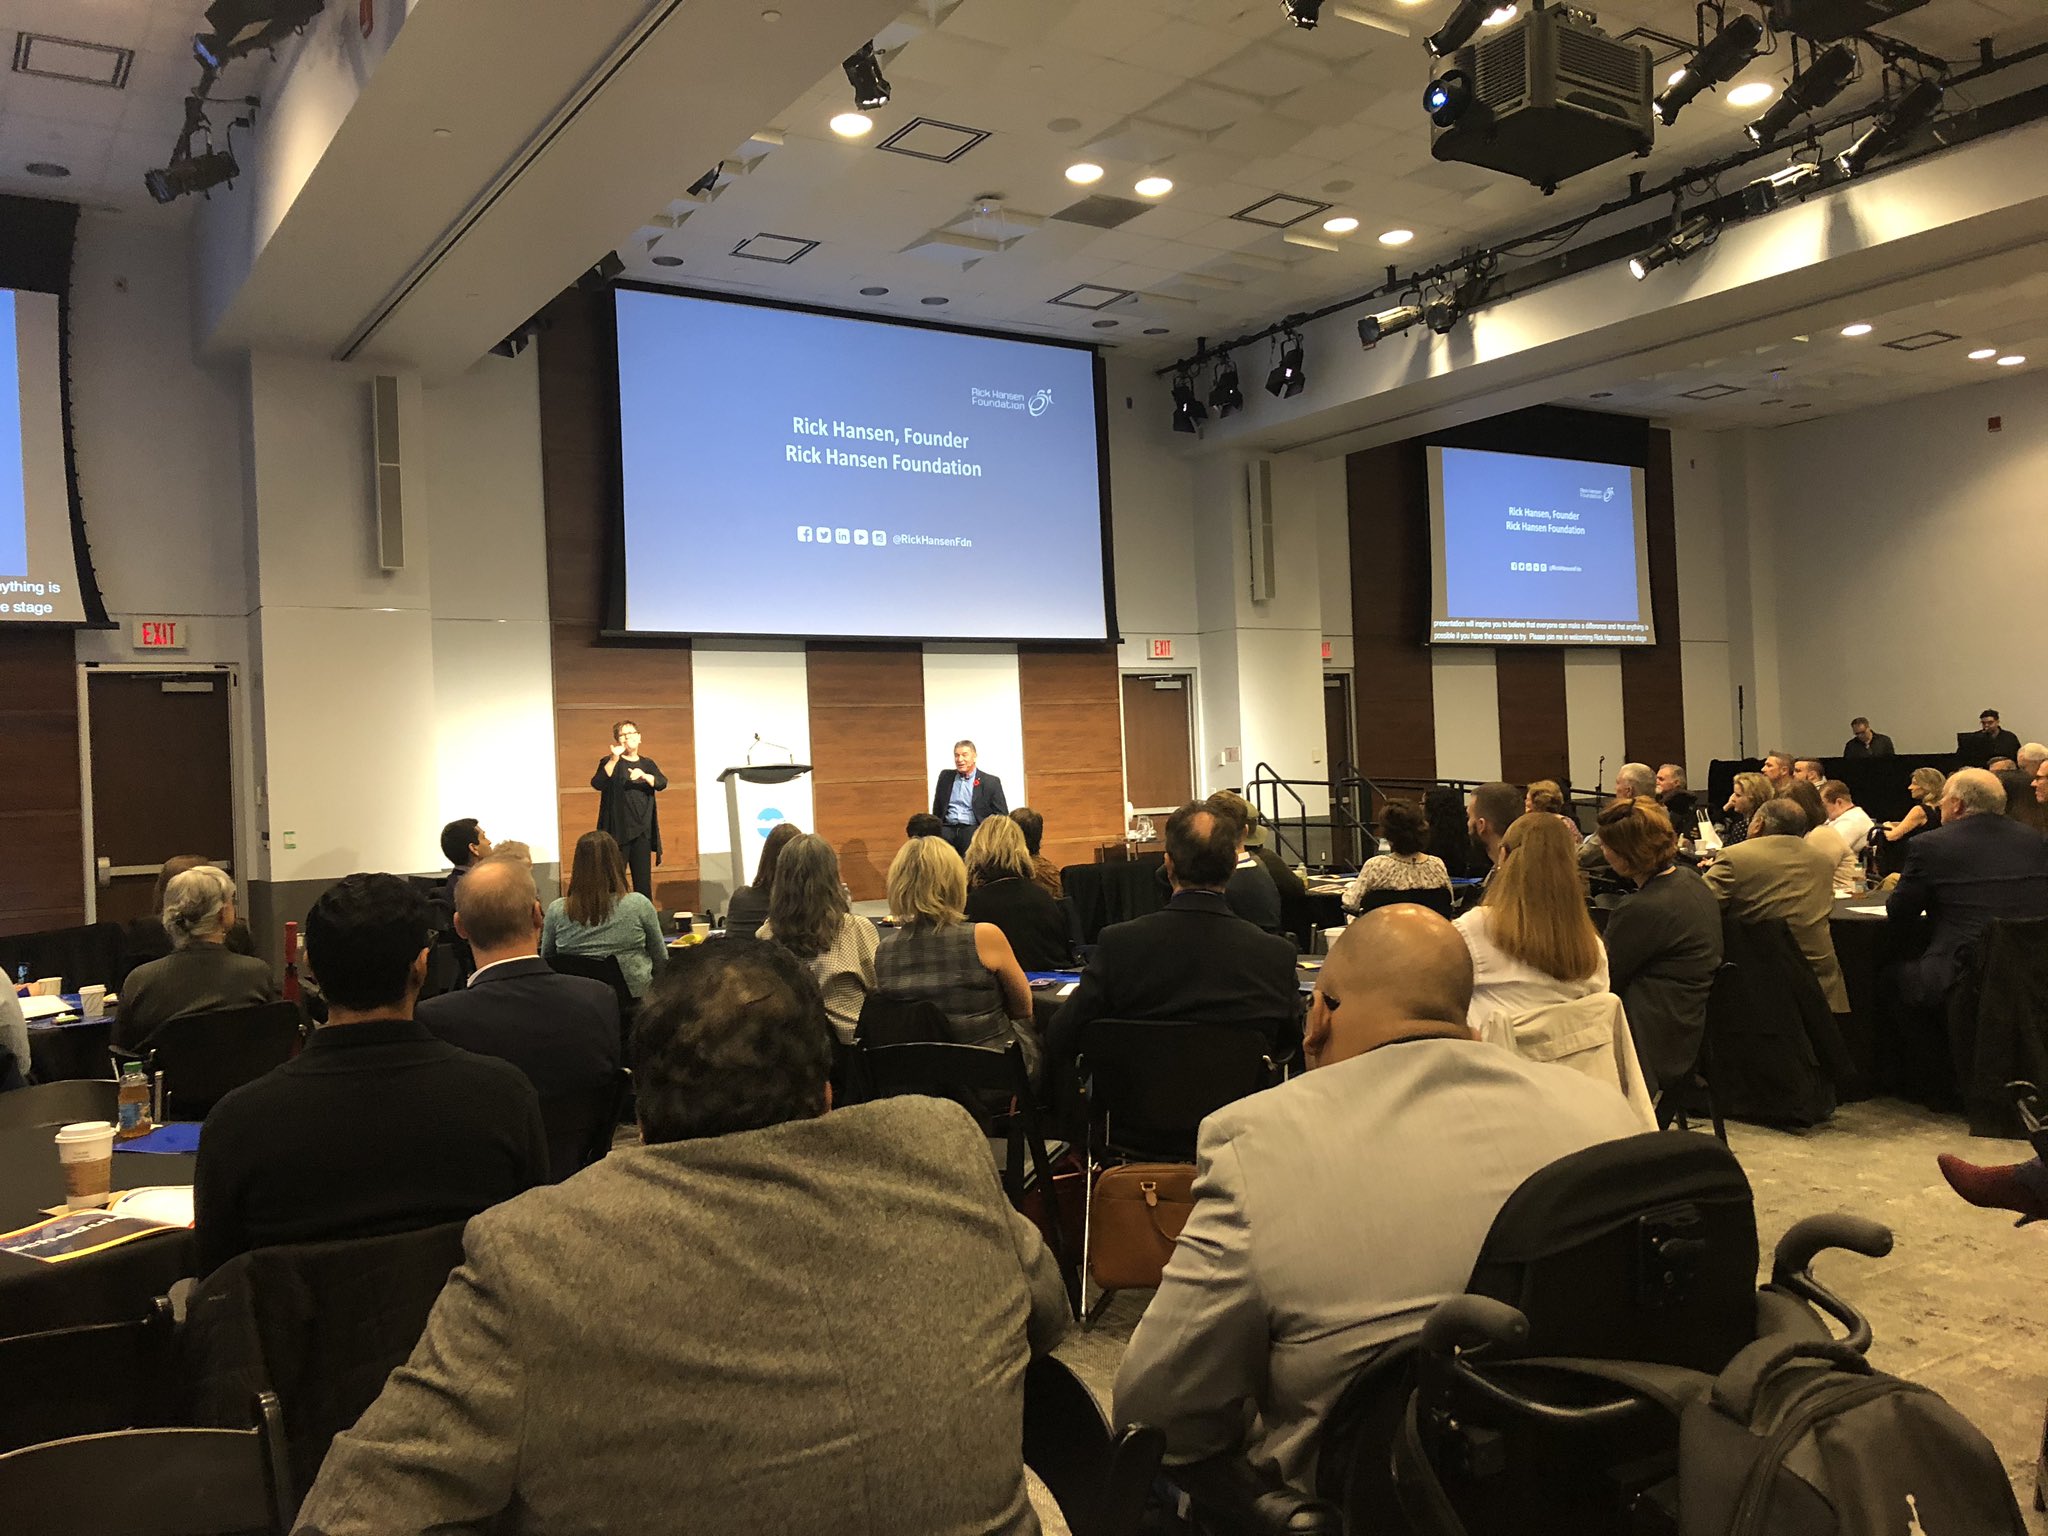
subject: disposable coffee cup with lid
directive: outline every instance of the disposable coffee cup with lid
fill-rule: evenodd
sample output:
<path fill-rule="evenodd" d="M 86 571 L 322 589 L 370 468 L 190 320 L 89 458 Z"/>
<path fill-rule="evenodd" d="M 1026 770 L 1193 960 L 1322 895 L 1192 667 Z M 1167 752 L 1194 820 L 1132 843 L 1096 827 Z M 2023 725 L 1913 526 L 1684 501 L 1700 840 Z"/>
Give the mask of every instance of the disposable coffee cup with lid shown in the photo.
<path fill-rule="evenodd" d="M 72 1209 L 87 1208 L 103 1204 L 110 1190 L 112 1159 L 117 1127 L 111 1121 L 86 1121 L 67 1124 L 59 1128 L 54 1139 L 65 1178 L 67 1203 Z"/>

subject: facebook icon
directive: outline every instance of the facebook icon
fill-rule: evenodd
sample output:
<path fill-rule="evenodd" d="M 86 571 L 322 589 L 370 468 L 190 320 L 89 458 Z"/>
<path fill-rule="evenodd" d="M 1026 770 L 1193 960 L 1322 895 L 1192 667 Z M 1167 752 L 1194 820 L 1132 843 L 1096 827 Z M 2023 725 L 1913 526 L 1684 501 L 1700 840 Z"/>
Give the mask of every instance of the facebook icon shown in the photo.
<path fill-rule="evenodd" d="M 812 529 L 810 525 L 800 525 L 797 531 L 797 538 L 799 542 L 812 542 Z"/>

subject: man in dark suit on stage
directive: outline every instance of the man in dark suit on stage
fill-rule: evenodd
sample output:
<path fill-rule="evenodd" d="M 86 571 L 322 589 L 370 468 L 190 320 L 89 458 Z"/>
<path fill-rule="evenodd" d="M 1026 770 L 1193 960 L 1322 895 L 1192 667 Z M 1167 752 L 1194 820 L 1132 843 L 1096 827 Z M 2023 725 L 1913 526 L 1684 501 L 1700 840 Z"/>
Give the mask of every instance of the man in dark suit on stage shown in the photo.
<path fill-rule="evenodd" d="M 1200 802 L 1176 810 L 1167 823 L 1165 862 L 1174 891 L 1164 910 L 1105 928 L 1075 990 L 1048 1027 L 1045 1055 L 1057 1073 L 1070 1073 L 1085 1027 L 1095 1019 L 1153 1020 L 1247 1026 L 1259 1029 L 1276 1061 L 1290 1059 L 1299 1052 L 1301 1009 L 1293 940 L 1265 932 L 1232 911 L 1223 894 L 1237 862 L 1237 823 Z"/>
<path fill-rule="evenodd" d="M 964 856 L 976 827 L 991 815 L 1007 814 L 1007 802 L 999 778 L 977 768 L 977 750 L 972 740 L 956 741 L 953 751 L 955 767 L 938 773 L 931 814 L 941 820 L 943 837 Z"/>
<path fill-rule="evenodd" d="M 1960 953 L 1996 918 L 2048 918 L 2048 838 L 2004 816 L 2004 789 L 1995 776 L 1982 769 L 1962 769 L 1950 777 L 1943 789 L 1941 826 L 1910 839 L 1901 880 L 1886 902 L 1891 920 L 1928 916 L 1932 929 L 1925 954 L 1898 967 L 1900 993 L 1908 1004 L 1921 1009 L 1939 1009 L 1958 973 Z"/>

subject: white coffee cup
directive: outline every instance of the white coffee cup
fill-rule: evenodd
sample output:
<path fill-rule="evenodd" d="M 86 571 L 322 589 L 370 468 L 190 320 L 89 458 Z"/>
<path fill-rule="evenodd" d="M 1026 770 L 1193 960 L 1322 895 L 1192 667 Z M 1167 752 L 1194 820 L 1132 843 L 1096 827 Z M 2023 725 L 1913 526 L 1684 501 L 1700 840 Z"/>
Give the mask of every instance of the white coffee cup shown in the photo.
<path fill-rule="evenodd" d="M 83 1017 L 90 1018 L 100 1017 L 104 1014 L 107 989 L 104 985 L 90 985 L 81 987 L 79 991 L 80 1011 Z"/>
<path fill-rule="evenodd" d="M 110 1121 L 89 1121 L 66 1124 L 55 1133 L 55 1142 L 64 1173 L 68 1206 L 73 1209 L 91 1208 L 103 1205 L 110 1191 L 112 1159 L 117 1127 Z"/>
<path fill-rule="evenodd" d="M 711 931 L 712 924 L 708 917 L 701 917 L 693 920 L 690 925 L 690 931 L 700 937 L 707 937 Z"/>
<path fill-rule="evenodd" d="M 62 988 L 62 976 L 35 979 L 30 988 L 32 996 L 60 996 Z"/>

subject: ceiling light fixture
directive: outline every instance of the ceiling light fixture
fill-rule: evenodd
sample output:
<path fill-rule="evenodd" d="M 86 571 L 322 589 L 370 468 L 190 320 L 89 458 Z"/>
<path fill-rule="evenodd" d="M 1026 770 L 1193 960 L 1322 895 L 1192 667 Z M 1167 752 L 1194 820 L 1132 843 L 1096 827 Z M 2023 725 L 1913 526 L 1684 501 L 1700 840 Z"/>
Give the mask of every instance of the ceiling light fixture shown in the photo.
<path fill-rule="evenodd" d="M 68 178 L 71 173 L 68 167 L 59 163 L 47 161 L 33 161 L 24 165 L 23 169 L 27 174 L 48 179 L 59 179 Z"/>
<path fill-rule="evenodd" d="M 1219 420 L 1243 408 L 1244 402 L 1240 386 L 1238 369 L 1227 352 L 1219 355 L 1207 403 Z"/>
<path fill-rule="evenodd" d="M 1711 214 L 1700 213 L 1682 222 L 1671 234 L 1654 246 L 1630 260 L 1628 264 L 1631 274 L 1639 281 L 1646 279 L 1650 273 L 1667 264 L 1683 260 L 1712 243 L 1718 234 L 1719 224 Z"/>
<path fill-rule="evenodd" d="M 1804 72 L 1796 75 L 1776 102 L 1744 131 L 1759 146 L 1769 144 L 1801 117 L 1825 107 L 1841 93 L 1856 71 L 1856 56 L 1847 44 L 1837 43 L 1812 60 Z"/>
<path fill-rule="evenodd" d="M 1364 317 L 1357 322 L 1357 331 L 1361 345 L 1368 350 L 1374 347 L 1383 339 L 1410 329 L 1424 319 L 1424 310 L 1419 304 L 1405 304 Z"/>
<path fill-rule="evenodd" d="M 1980 361 L 1992 359 L 1998 355 L 1997 349 L 1993 346 L 1974 350 L 1968 353 L 1969 360 Z"/>
<path fill-rule="evenodd" d="M 1764 41 L 1764 26 L 1754 15 L 1740 13 L 1699 49 L 1690 61 L 1668 82 L 1665 91 L 1656 98 L 1652 106 L 1659 123 L 1669 127 L 1681 110 L 1704 90 L 1732 79 L 1756 57 Z"/>
<path fill-rule="evenodd" d="M 1172 417 L 1172 431 L 1200 436 L 1200 424 L 1207 419 L 1208 409 L 1197 394 L 1191 372 L 1183 371 L 1175 375 L 1172 385 L 1173 410 Z"/>
<path fill-rule="evenodd" d="M 1340 235 L 1352 233 L 1359 227 L 1360 221 L 1354 216 L 1342 215 L 1326 220 L 1321 227 L 1325 233 Z"/>
<path fill-rule="evenodd" d="M 208 70 L 219 71 L 228 63 L 250 53 L 270 49 L 286 37 L 304 29 L 322 12 L 326 0 L 215 0 L 204 12 L 209 31 L 194 36 L 192 47 L 195 58 Z"/>
<path fill-rule="evenodd" d="M 2011 354 L 1997 358 L 1997 366 L 2008 367 L 2023 365 L 2028 359 L 2023 355 L 2017 354 Z"/>
<path fill-rule="evenodd" d="M 1425 40 L 1425 48 L 1435 58 L 1444 58 L 1468 42 L 1486 21 L 1493 9 L 1486 0 L 1457 0 L 1457 4 L 1442 26 Z"/>
<path fill-rule="evenodd" d="M 869 40 L 843 62 L 843 70 L 854 92 L 856 107 L 864 113 L 887 105 L 891 98 L 891 86 L 883 74 L 873 43 Z"/>
<path fill-rule="evenodd" d="M 1296 28 L 1312 31 L 1317 25 L 1323 0 L 1281 0 L 1282 8 L 1288 19 Z"/>
<path fill-rule="evenodd" d="M 1743 214 L 1752 217 L 1775 211 L 1789 198 L 1802 190 L 1814 188 L 1822 178 L 1820 166 L 1807 162 L 1795 162 L 1776 172 L 1748 183 L 1738 194 Z"/>
<path fill-rule="evenodd" d="M 1843 175 L 1853 177 L 1864 171 L 1872 160 L 1898 147 L 1929 120 L 1940 107 L 1943 97 L 1943 87 L 1933 79 L 1923 77 L 1915 82 L 1846 150 L 1836 157 L 1836 165 Z"/>
<path fill-rule="evenodd" d="M 1403 246 L 1414 239 L 1414 231 L 1403 228 L 1394 228 L 1383 232 L 1378 238 L 1380 244 L 1390 246 Z"/>
<path fill-rule="evenodd" d="M 1501 27 L 1514 20 L 1519 13 L 1518 4 L 1506 4 L 1498 7 L 1485 18 L 1483 26 L 1493 28 Z"/>
<path fill-rule="evenodd" d="M 1743 109 L 1759 106 L 1776 94 L 1776 87 L 1769 82 L 1753 81 L 1732 88 L 1727 94 L 1726 101 L 1732 107 Z"/>
<path fill-rule="evenodd" d="M 184 154 L 174 157 L 167 166 L 145 172 L 145 185 L 153 199 L 160 204 L 167 204 L 182 196 L 198 193 L 206 193 L 219 186 L 230 183 L 241 173 L 231 151 L 210 149 L 199 155 Z"/>
<path fill-rule="evenodd" d="M 1091 185 L 1103 178 L 1104 170 L 1100 165 L 1084 161 L 1069 165 L 1064 172 L 1065 178 L 1071 183 L 1077 185 Z"/>
<path fill-rule="evenodd" d="M 1171 191 L 1174 184 L 1169 178 L 1159 175 L 1149 175 L 1136 181 L 1133 189 L 1139 196 L 1154 199 L 1162 197 Z"/>
<path fill-rule="evenodd" d="M 1278 398 L 1290 399 L 1301 393 L 1305 386 L 1304 349 L 1300 335 L 1290 327 L 1276 344 L 1278 348 L 1277 362 L 1270 371 L 1265 384 L 1266 391 Z"/>
<path fill-rule="evenodd" d="M 858 138 L 870 132 L 873 127 L 873 120 L 864 114 L 855 112 L 844 112 L 831 117 L 828 125 L 833 133 L 843 138 Z"/>
<path fill-rule="evenodd" d="M 1873 324 L 1862 322 L 1857 322 L 1844 326 L 1841 330 L 1840 334 L 1845 337 L 1853 338 L 1860 337 L 1870 334 L 1873 329 Z"/>

